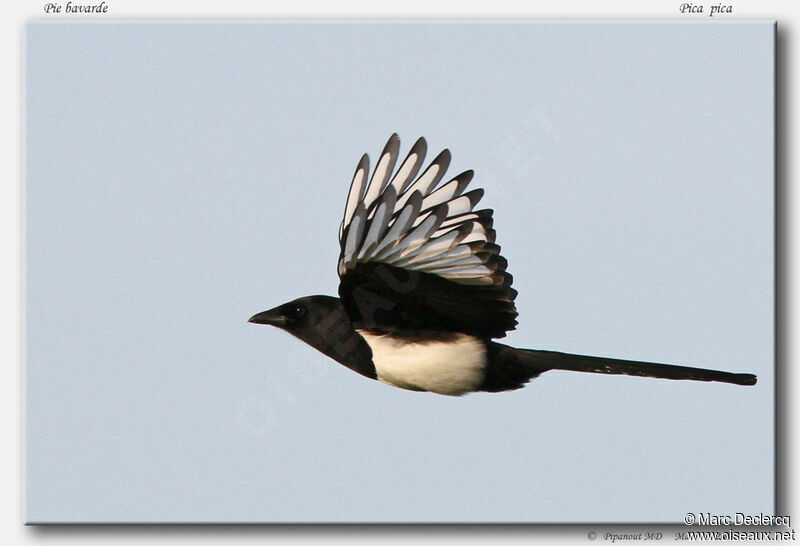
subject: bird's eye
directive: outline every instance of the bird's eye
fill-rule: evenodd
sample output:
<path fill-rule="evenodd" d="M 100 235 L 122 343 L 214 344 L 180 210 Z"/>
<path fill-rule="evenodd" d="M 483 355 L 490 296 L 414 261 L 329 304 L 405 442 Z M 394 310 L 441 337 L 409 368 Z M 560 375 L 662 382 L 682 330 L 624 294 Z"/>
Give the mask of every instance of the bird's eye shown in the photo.
<path fill-rule="evenodd" d="M 305 307 L 301 304 L 298 304 L 293 307 L 292 312 L 293 316 L 296 318 L 302 317 L 304 315 L 306 311 Z"/>

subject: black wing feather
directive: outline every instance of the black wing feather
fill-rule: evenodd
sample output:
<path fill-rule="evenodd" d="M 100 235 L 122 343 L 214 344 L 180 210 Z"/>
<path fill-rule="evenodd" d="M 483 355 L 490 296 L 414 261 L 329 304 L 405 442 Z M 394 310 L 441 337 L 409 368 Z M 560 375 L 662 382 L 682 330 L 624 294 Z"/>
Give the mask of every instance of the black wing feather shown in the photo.
<path fill-rule="evenodd" d="M 395 166 L 399 150 L 399 139 L 393 134 L 381 155 L 369 184 L 365 183 L 369 161 L 363 156 L 354 176 L 340 233 L 339 292 L 342 302 L 355 327 L 404 335 L 419 331 L 448 333 L 459 332 L 486 338 L 502 337 L 516 326 L 515 290 L 511 288 L 513 277 L 506 271 L 507 263 L 495 241 L 491 209 L 472 211 L 484 194 L 482 188 L 463 193 L 474 174 L 468 170 L 439 186 L 452 159 L 448 149 L 441 152 L 417 178 L 413 178 L 419 170 L 427 147 L 424 139 L 419 139 L 393 177 L 389 166 Z M 360 200 L 354 203 L 353 196 L 360 196 Z"/>

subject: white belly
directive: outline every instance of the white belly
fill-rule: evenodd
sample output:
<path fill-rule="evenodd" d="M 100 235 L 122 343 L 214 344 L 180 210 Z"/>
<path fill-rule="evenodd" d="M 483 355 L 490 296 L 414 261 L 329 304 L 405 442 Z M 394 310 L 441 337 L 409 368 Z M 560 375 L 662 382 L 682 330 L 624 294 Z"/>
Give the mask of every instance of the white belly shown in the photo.
<path fill-rule="evenodd" d="M 429 391 L 441 394 L 458 396 L 474 390 L 483 382 L 486 360 L 486 350 L 483 342 L 469 335 L 460 334 L 452 341 L 432 341 L 412 343 L 386 335 L 377 335 L 364 330 L 357 330 L 371 348 L 373 362 L 379 380 L 400 388 Z"/>

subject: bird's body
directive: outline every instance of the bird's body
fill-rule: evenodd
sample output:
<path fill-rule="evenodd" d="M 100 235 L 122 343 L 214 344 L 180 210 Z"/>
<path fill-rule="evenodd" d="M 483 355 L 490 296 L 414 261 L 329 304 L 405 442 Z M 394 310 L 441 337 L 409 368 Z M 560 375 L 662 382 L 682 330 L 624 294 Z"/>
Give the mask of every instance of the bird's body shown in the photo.
<path fill-rule="evenodd" d="M 369 160 L 364 154 L 353 177 L 340 230 L 339 297 L 319 296 L 303 297 L 251 317 L 250 321 L 280 327 L 361 375 L 401 388 L 456 396 L 476 391 L 498 392 L 517 389 L 541 373 L 553 369 L 733 383 L 743 385 L 756 384 L 755 376 L 680 366 L 567 354 L 558 352 L 514 348 L 493 341 L 516 327 L 515 291 L 492 228 L 492 209 L 472 211 L 482 196 L 482 189 L 463 193 L 474 174 L 469 170 L 440 185 L 450 160 L 449 151 L 441 152 L 417 178 L 428 146 L 420 138 L 393 175 L 400 140 L 393 134 L 383 151 L 368 184 Z"/>
<path fill-rule="evenodd" d="M 411 340 L 386 334 L 376 334 L 366 330 L 357 330 L 370 347 L 377 377 L 381 381 L 394 386 L 411 390 L 420 390 L 449 395 L 459 395 L 478 390 L 482 384 L 486 365 L 487 351 L 485 344 L 482 340 L 468 334 L 458 333 L 446 339 L 427 339 Z"/>

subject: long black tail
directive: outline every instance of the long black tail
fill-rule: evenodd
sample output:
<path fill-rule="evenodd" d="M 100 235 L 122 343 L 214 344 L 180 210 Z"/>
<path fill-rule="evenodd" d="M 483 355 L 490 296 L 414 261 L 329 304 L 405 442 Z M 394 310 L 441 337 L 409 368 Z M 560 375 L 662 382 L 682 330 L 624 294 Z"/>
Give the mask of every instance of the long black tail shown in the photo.
<path fill-rule="evenodd" d="M 593 373 L 617 374 L 678 380 L 711 381 L 749 386 L 756 385 L 757 377 L 753 374 L 729 372 L 691 367 L 562 353 L 554 351 L 519 349 L 492 342 L 489 350 L 496 365 L 487 370 L 487 376 L 484 390 L 504 390 L 521 386 L 525 381 L 549 370 L 563 370 Z M 522 375 L 528 375 L 523 381 Z M 518 383 L 512 387 L 511 383 Z"/>

